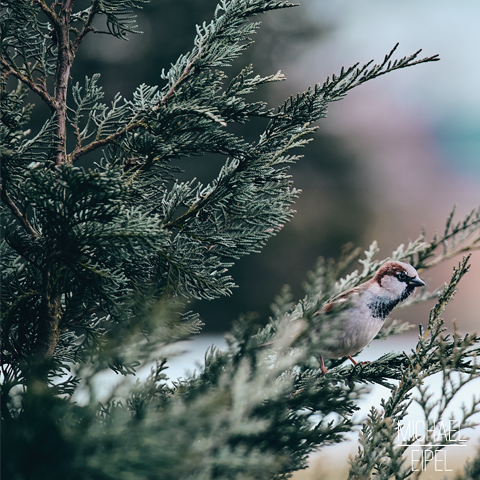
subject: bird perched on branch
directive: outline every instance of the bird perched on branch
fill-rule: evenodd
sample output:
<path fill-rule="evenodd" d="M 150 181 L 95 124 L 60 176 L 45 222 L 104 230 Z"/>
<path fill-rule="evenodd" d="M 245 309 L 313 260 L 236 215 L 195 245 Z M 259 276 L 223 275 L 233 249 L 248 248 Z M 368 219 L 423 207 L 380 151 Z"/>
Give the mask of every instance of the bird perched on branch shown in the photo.
<path fill-rule="evenodd" d="M 328 373 L 323 358 L 337 358 L 348 357 L 356 366 L 356 361 L 351 357 L 368 345 L 375 337 L 383 326 L 385 320 L 395 306 L 409 297 L 416 287 L 425 286 L 424 282 L 420 279 L 415 268 L 408 264 L 396 261 L 384 263 L 376 273 L 372 279 L 340 294 L 314 315 L 325 315 L 325 319 L 328 323 L 328 315 L 336 305 L 349 301 L 351 305 L 345 310 L 345 317 L 330 346 L 323 351 L 320 357 L 321 369 L 322 374 Z M 338 319 L 332 319 L 332 328 Z"/>

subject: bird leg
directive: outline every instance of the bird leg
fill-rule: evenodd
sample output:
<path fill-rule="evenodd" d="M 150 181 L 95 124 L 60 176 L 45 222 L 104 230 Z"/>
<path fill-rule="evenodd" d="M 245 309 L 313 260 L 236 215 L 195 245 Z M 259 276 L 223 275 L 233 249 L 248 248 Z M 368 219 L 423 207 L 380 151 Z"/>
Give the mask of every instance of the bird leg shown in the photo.
<path fill-rule="evenodd" d="M 318 376 L 326 374 L 328 371 L 325 366 L 323 356 L 320 356 L 320 364 L 321 374 Z"/>

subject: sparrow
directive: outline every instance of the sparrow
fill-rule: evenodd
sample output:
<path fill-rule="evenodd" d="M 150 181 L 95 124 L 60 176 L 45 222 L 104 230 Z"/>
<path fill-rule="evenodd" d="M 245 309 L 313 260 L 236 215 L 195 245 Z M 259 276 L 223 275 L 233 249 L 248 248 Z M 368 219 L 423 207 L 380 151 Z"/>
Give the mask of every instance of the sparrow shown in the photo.
<path fill-rule="evenodd" d="M 320 357 L 321 376 L 327 372 L 324 362 L 324 356 L 331 359 L 346 357 L 356 366 L 357 362 L 351 357 L 370 344 L 382 327 L 386 318 L 395 307 L 410 296 L 417 287 L 425 286 L 425 282 L 421 280 L 413 266 L 399 261 L 391 261 L 382 265 L 372 279 L 348 290 L 338 295 L 313 315 L 322 315 L 328 323 L 328 314 L 338 305 L 347 302 L 351 304 L 345 311 L 345 319 L 337 335 L 332 341 L 332 345 L 325 349 Z"/>

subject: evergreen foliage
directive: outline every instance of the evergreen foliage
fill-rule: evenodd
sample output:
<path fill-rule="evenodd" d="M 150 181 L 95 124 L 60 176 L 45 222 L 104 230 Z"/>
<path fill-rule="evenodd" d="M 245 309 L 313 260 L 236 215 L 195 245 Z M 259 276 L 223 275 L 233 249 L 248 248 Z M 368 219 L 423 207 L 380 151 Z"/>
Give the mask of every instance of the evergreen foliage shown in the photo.
<path fill-rule="evenodd" d="M 297 195 L 287 168 L 301 157 L 291 151 L 310 142 L 316 120 L 325 117 L 328 103 L 342 99 L 349 90 L 379 76 L 401 68 L 437 60 L 437 56 L 418 59 L 419 53 L 393 61 L 394 48 L 379 65 L 356 65 L 286 101 L 277 111 L 247 99 L 260 85 L 285 80 L 281 72 L 265 77 L 255 76 L 249 65 L 228 82 L 223 70 L 246 49 L 259 25 L 250 18 L 275 9 L 292 7 L 292 3 L 272 0 L 221 0 L 211 23 L 198 26 L 193 48 L 162 74 L 163 87 L 140 85 L 129 99 L 117 95 L 110 105 L 104 104 L 99 74 L 70 84 L 70 68 L 86 34 L 103 33 L 122 39 L 137 31 L 133 11 L 144 3 L 139 0 L 92 0 L 88 8 L 74 12 L 74 0 L 48 4 L 43 0 L 2 0 L 0 59 L 2 65 L 1 86 L 2 228 L 2 398 L 3 474 L 11 479 L 72 478 L 116 479 L 121 478 L 283 478 L 306 465 L 307 454 L 323 446 L 341 442 L 355 427 L 352 417 L 368 383 L 384 385 L 392 391 L 379 410 L 373 409 L 361 433 L 359 454 L 351 460 L 350 478 L 368 478 L 374 470 L 382 478 L 406 478 L 412 474 L 402 456 L 406 448 L 394 445 L 393 425 L 404 419 L 415 388 L 427 422 L 439 421 L 452 397 L 466 383 L 480 375 L 475 359 L 480 350 L 478 336 L 444 335 L 442 312 L 468 268 L 468 256 L 463 259 L 442 292 L 422 293 L 407 304 L 439 297 L 412 353 L 390 353 L 366 366 L 345 366 L 342 360 L 332 361 L 328 375 L 318 377 L 318 355 L 335 332 L 327 332 L 312 314 L 333 295 L 367 280 L 385 260 L 373 260 L 378 248 L 374 242 L 361 261 L 364 270 L 344 276 L 360 252 L 349 249 L 337 264 L 320 262 L 305 287 L 306 297 L 296 304 L 286 288 L 277 299 L 267 326 L 259 329 L 250 317 L 240 319 L 228 337 L 227 350 L 209 349 L 202 372 L 189 378 L 168 381 L 166 360 L 157 357 L 160 347 L 199 332 L 203 322 L 186 307 L 191 299 L 211 299 L 230 294 L 235 282 L 227 270 L 239 258 L 257 251 L 290 220 Z M 406 260 L 420 270 L 479 247 L 480 215 L 479 208 L 457 225 L 450 215 L 444 234 L 427 241 L 424 233 L 414 242 L 398 248 L 389 259 Z M 92 378 L 105 367 L 127 376 L 152 359 L 157 362 L 146 382 L 138 382 L 123 396 L 114 392 L 108 401 L 98 402 Z M 180 183 L 172 160 L 209 152 L 227 156 L 217 178 L 205 185 L 193 179 Z M 268 124 L 256 142 L 248 143 L 228 126 L 262 116 Z M 51 112 L 37 133 L 28 128 L 34 105 L 25 103 L 32 92 Z M 439 372 L 445 385 L 434 413 L 423 379 Z M 471 427 L 480 402 L 476 398 L 460 420 L 461 429 Z M 94 151 L 102 151 L 102 160 L 89 169 L 74 164 Z M 381 338 L 404 331 L 406 326 L 395 322 L 379 334 Z M 80 390 L 89 395 L 85 405 L 76 404 L 73 395 Z M 105 20 L 104 32 L 92 25 L 98 17 Z M 465 478 L 472 478 L 476 463 L 471 464 Z M 274 351 L 258 347 L 272 340 Z"/>

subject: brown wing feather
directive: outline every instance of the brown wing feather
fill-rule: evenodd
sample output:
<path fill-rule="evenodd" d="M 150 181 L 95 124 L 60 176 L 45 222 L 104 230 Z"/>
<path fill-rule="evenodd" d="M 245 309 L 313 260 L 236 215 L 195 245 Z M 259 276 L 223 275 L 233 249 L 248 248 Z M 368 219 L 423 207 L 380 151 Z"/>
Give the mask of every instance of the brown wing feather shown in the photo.
<path fill-rule="evenodd" d="M 315 315 L 320 314 L 326 314 L 330 313 L 333 309 L 334 308 L 334 304 L 339 302 L 346 301 L 347 297 L 353 293 L 361 292 L 360 291 L 363 287 L 360 285 L 347 290 L 341 293 L 332 299 L 331 301 L 326 304 L 319 310 L 315 313 Z"/>

